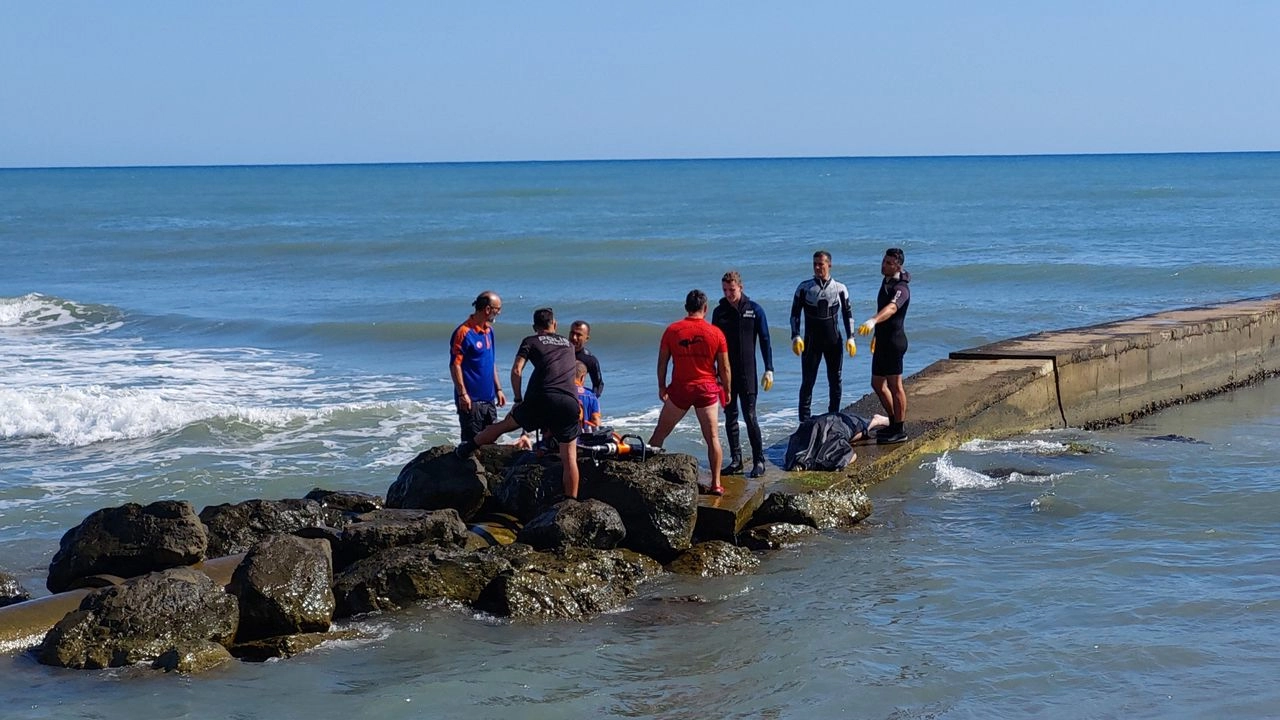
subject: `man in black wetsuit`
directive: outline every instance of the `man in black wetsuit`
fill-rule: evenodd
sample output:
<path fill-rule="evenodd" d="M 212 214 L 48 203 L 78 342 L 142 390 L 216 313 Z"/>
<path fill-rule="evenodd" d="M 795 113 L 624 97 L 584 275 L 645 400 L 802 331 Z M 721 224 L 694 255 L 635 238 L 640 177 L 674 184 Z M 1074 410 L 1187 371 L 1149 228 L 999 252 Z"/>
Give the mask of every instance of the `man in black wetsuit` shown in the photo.
<path fill-rule="evenodd" d="M 601 397 L 604 386 L 599 361 L 586 346 L 590 338 L 590 324 L 583 320 L 576 320 L 571 324 L 569 338 L 574 347 L 577 360 L 585 365 L 591 382 L 591 390 L 597 399 Z"/>
<path fill-rule="evenodd" d="M 902 380 L 903 360 L 908 344 L 904 326 L 910 300 L 910 273 L 903 270 L 904 254 L 900 248 L 888 248 L 880 265 L 883 279 L 877 300 L 877 314 L 859 326 L 858 333 L 864 335 L 875 333 L 872 342 L 872 387 L 879 398 L 890 420 L 890 425 L 877 433 L 877 442 L 881 444 L 901 443 L 907 439 L 904 427 L 906 412 L 906 395 Z"/>
<path fill-rule="evenodd" d="M 722 469 L 721 475 L 737 474 L 743 472 L 739 424 L 739 405 L 747 427 L 748 437 L 752 452 L 752 468 L 747 477 L 761 477 L 765 471 L 761 432 L 756 414 L 757 385 L 755 351 L 758 340 L 765 368 L 760 384 L 767 392 L 773 385 L 773 360 L 767 320 L 763 308 L 743 294 L 741 275 L 736 271 L 728 271 L 722 278 L 723 297 L 713 312 L 712 323 L 726 335 L 732 382 L 729 401 L 725 406 L 725 426 L 730 452 L 730 464 Z"/>
<path fill-rule="evenodd" d="M 533 315 L 534 335 L 525 337 L 521 343 L 511 371 L 511 384 L 514 395 L 514 406 L 505 418 L 481 431 L 471 442 L 463 442 L 455 452 L 461 457 L 469 457 L 478 447 L 495 442 L 502 434 L 521 428 L 527 431 L 543 430 L 557 441 L 562 465 L 562 479 L 565 497 L 577 499 L 579 480 L 576 439 L 580 433 L 581 408 L 578 401 L 575 378 L 577 364 L 572 343 L 566 338 L 555 333 L 557 326 L 552 308 L 539 308 Z M 522 395 L 522 374 L 526 362 L 534 366 L 527 393 Z"/>
<path fill-rule="evenodd" d="M 819 366 L 825 359 L 829 389 L 828 412 L 837 412 L 840 408 L 842 389 L 842 348 L 852 357 L 856 354 L 856 345 L 852 336 L 852 311 L 846 287 L 831 278 L 831 254 L 824 250 L 819 250 L 813 254 L 814 277 L 801 283 L 795 292 L 790 317 L 793 353 L 802 357 L 802 381 L 799 396 L 799 418 L 802 423 L 810 418 L 812 394 Z M 801 315 L 804 319 L 804 334 L 801 338 Z M 844 332 L 843 337 L 839 329 L 842 321 Z"/>

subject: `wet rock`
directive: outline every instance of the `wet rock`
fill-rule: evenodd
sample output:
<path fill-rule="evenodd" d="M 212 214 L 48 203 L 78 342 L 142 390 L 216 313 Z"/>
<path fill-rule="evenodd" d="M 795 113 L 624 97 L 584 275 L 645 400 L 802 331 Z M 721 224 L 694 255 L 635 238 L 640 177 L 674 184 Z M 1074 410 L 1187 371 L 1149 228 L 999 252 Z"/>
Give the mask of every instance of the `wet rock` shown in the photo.
<path fill-rule="evenodd" d="M 580 498 L 599 500 L 617 509 L 627 533 L 622 546 L 666 563 L 691 546 L 697 511 L 697 462 L 690 454 L 660 454 L 642 461 L 605 459 L 597 463 L 589 461 L 581 463 Z"/>
<path fill-rule="evenodd" d="M 1051 474 L 1035 469 L 1023 469 L 1011 467 L 995 467 L 980 471 L 985 475 L 994 479 L 1005 479 L 1010 477 L 1015 474 L 1025 477 L 1045 477 Z"/>
<path fill-rule="evenodd" d="M 430 449 L 420 454 L 404 467 L 386 493 L 386 507 L 433 510 L 452 508 L 464 519 L 470 519 L 479 511 L 488 495 L 486 474 L 476 457 L 461 459 L 454 454 L 453 446 L 445 445 Z"/>
<path fill-rule="evenodd" d="M 661 567 L 651 558 L 626 550 L 594 550 L 568 546 L 553 553 L 532 553 L 513 565 L 513 570 L 499 575 L 484 589 L 474 607 L 497 616 L 539 620 L 580 619 L 620 607 L 635 594 L 639 584 L 661 573 Z"/>
<path fill-rule="evenodd" d="M 540 550 L 556 548 L 571 545 L 600 549 L 612 549 L 627 535 L 621 517 L 614 508 L 597 500 L 576 501 L 565 500 L 550 508 L 523 527 L 516 540 Z"/>
<path fill-rule="evenodd" d="M 175 647 L 161 654 L 152 664 L 152 668 L 171 672 L 174 671 L 186 674 L 192 674 L 211 669 L 233 659 L 231 653 L 221 644 L 209 641 L 194 641 L 184 644 L 182 648 Z"/>
<path fill-rule="evenodd" d="M 340 631 L 311 633 L 277 636 L 241 643 L 237 643 L 230 648 L 231 655 L 242 660 L 254 662 L 261 662 L 275 658 L 288 658 L 314 648 L 326 642 L 358 639 L 362 635 L 356 630 L 341 630 Z"/>
<path fill-rule="evenodd" d="M 391 547 L 421 544 L 458 547 L 465 543 L 468 528 L 454 509 L 429 510 L 388 508 L 364 514 L 341 531 L 334 549 L 336 566 L 340 570 L 359 560 Z"/>
<path fill-rule="evenodd" d="M 75 588 L 79 579 L 90 575 L 105 574 L 129 577 L 166 568 L 189 565 L 205 558 L 208 542 L 205 529 L 189 503 L 178 501 L 160 501 L 144 506 L 134 503 L 96 511 L 62 537 L 59 549 L 51 563 L 46 585 L 50 592 L 56 593 Z"/>
<path fill-rule="evenodd" d="M 562 465 L 557 456 L 537 457 L 532 451 L 486 457 L 486 471 L 489 475 L 494 498 L 501 508 L 526 523 L 542 513 L 551 505 L 564 499 L 562 475 Z M 498 461 L 505 458 L 510 462 L 506 465 L 499 465 Z"/>
<path fill-rule="evenodd" d="M 366 493 L 351 491 L 333 491 L 316 488 L 307 493 L 304 499 L 317 501 L 323 508 L 357 514 L 366 513 L 384 508 L 384 500 L 379 496 Z"/>
<path fill-rule="evenodd" d="M 36 654 L 41 663 L 63 667 L 96 669 L 156 660 L 167 653 L 176 651 L 178 659 L 188 655 L 206 656 L 208 642 L 229 645 L 236 632 L 238 616 L 236 599 L 202 572 L 185 567 L 170 569 L 133 578 L 122 585 L 97 590 L 84 598 L 78 609 L 69 613 L 47 633 Z"/>
<path fill-rule="evenodd" d="M 864 490 L 858 489 L 847 490 L 829 489 L 798 494 L 776 493 L 770 494 L 760 508 L 752 515 L 751 526 L 779 522 L 806 525 L 820 529 L 851 526 L 866 518 L 871 513 L 872 505 Z"/>
<path fill-rule="evenodd" d="M 234 571 L 228 590 L 239 599 L 240 619 L 236 642 L 245 642 L 274 636 L 328 631 L 335 610 L 331 548 L 324 540 L 305 539 L 289 535 L 274 535 L 263 539 L 252 547 Z"/>
<path fill-rule="evenodd" d="M 781 522 L 776 522 L 751 527 L 739 536 L 739 540 L 744 547 L 757 551 L 777 549 L 800 542 L 804 536 L 816 534 L 817 530 L 815 526 Z"/>
<path fill-rule="evenodd" d="M 13 575 L 0 571 L 0 607 L 1 607 L 25 601 L 31 598 L 30 594 Z"/>
<path fill-rule="evenodd" d="M 207 529 L 209 540 L 209 557 L 216 557 L 246 552 L 250 547 L 267 536 L 281 534 L 291 534 L 301 529 L 326 526 L 329 522 L 320 503 L 314 500 L 300 499 L 268 500 L 255 499 L 235 504 L 222 504 L 201 509 L 199 517 Z"/>
<path fill-rule="evenodd" d="M 705 577 L 714 577 L 740 575 L 752 572 L 759 567 L 759 560 L 748 550 L 720 540 L 713 540 L 696 544 L 669 564 L 668 569 L 677 574 Z"/>
<path fill-rule="evenodd" d="M 1207 445 L 1208 443 L 1191 437 L 1175 434 L 1166 434 L 1157 436 L 1145 436 L 1138 439 L 1147 441 L 1168 442 L 1175 442 L 1189 444 Z"/>
<path fill-rule="evenodd" d="M 338 618 L 369 612 L 397 610 L 419 601 L 442 600 L 464 603 L 473 603 L 486 586 L 500 573 L 512 571 L 512 561 L 533 553 L 528 546 L 516 544 L 486 548 L 472 552 L 427 545 L 414 545 L 391 548 L 357 562 L 340 574 L 334 586 Z"/>

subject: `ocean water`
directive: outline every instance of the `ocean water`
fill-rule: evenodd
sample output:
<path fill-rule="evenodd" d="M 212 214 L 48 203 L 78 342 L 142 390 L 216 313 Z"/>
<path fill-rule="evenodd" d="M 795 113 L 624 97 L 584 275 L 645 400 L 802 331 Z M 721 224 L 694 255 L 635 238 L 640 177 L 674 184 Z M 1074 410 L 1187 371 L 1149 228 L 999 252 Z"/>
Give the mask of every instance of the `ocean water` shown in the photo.
<path fill-rule="evenodd" d="M 901 246 L 913 275 L 908 374 L 957 350 L 1016 335 L 1277 292 L 1280 282 L 1280 154 L 1213 155 L 688 161 L 360 166 L 0 170 L 0 566 L 37 593 L 61 535 L 98 507 L 174 498 L 205 504 L 298 496 L 317 486 L 384 493 L 400 467 L 423 448 L 457 439 L 447 375 L 447 338 L 479 291 L 493 288 L 505 299 L 496 335 L 503 374 L 535 308 L 549 304 L 562 320 L 588 319 L 605 375 L 604 417 L 618 428 L 647 436 L 658 416 L 654 369 L 657 340 L 694 286 L 717 298 L 721 273 L 736 268 L 770 317 L 777 382 L 759 403 L 767 443 L 781 442 L 794 427 L 800 365 L 787 344 L 790 296 L 818 248 L 834 254 L 834 276 L 850 287 L 858 322 L 872 313 L 883 248 Z M 285 662 L 238 664 L 190 678 L 127 670 L 77 672 L 41 667 L 26 654 L 0 656 L 0 705 L 6 718 L 101 718 L 146 713 L 178 718 L 358 717 L 1186 718 L 1279 717 L 1280 501 L 1273 458 L 1280 452 L 1280 381 L 1271 381 L 1105 431 L 1061 430 L 968 445 L 918 462 L 872 489 L 875 512 L 866 524 L 769 555 L 755 576 L 710 580 L 664 577 L 624 609 L 585 623 L 509 624 L 451 607 L 425 607 L 361 620 L 371 639 L 321 648 Z M 870 360 L 865 352 L 845 362 L 845 404 L 866 393 Z M 691 419 L 667 447 L 705 457 Z M 696 592 L 706 603 L 662 601 Z"/>

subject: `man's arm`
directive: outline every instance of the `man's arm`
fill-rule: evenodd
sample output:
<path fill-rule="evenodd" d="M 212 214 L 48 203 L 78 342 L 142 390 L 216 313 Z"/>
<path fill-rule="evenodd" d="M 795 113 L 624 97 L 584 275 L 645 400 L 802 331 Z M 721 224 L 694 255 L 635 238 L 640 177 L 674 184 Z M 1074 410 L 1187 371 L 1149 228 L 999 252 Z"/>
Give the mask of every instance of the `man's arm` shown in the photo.
<path fill-rule="evenodd" d="M 604 384 L 598 359 L 594 355 L 590 355 L 591 362 L 588 365 L 589 376 L 592 384 L 592 391 L 598 399 L 602 395 Z"/>
<path fill-rule="evenodd" d="M 759 304 L 753 301 L 757 318 L 756 333 L 759 343 L 761 353 L 766 371 L 773 371 L 773 358 L 767 318 L 763 309 Z"/>
<path fill-rule="evenodd" d="M 840 296 L 842 317 L 845 333 L 845 338 L 849 339 L 853 337 L 853 329 L 852 320 L 853 316 L 852 307 L 848 295 L 847 287 L 841 285 Z"/>
<path fill-rule="evenodd" d="M 660 346 L 657 363 L 658 396 L 660 400 L 665 401 L 667 394 L 667 383 L 666 385 L 667 370 L 670 360 L 670 353 L 665 344 Z"/>
<path fill-rule="evenodd" d="M 516 405 L 522 402 L 522 372 L 526 361 L 525 357 L 517 355 L 513 362 L 513 366 L 510 373 L 510 380 L 513 390 L 513 401 Z"/>
<path fill-rule="evenodd" d="M 791 337 L 794 338 L 800 335 L 801 322 L 800 318 L 804 301 L 803 284 L 796 289 L 790 312 L 790 321 Z"/>
<path fill-rule="evenodd" d="M 727 350 L 723 350 L 716 355 L 716 361 L 718 368 L 719 379 L 723 390 L 726 394 L 729 393 L 732 386 L 731 372 Z"/>
<path fill-rule="evenodd" d="M 450 372 L 460 412 L 471 412 L 471 400 L 465 386 L 461 365 L 463 359 L 462 348 L 462 342 L 466 332 L 465 325 L 456 330 L 450 344 Z"/>

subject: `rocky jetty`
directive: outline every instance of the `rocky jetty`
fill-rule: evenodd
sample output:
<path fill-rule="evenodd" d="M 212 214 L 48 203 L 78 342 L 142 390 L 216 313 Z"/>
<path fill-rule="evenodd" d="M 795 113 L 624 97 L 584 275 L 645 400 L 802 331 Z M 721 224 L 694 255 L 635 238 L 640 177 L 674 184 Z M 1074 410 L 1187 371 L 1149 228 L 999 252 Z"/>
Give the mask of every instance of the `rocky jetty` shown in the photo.
<path fill-rule="evenodd" d="M 315 489 L 302 498 L 244 501 L 207 507 L 197 514 L 189 503 L 173 500 L 100 509 L 64 535 L 49 570 L 48 589 L 59 594 L 40 600 L 50 607 L 69 604 L 32 650 L 41 663 L 74 668 L 101 668 L 145 663 L 159 669 L 195 672 L 235 658 L 257 661 L 289 656 L 354 631 L 333 626 L 363 613 L 395 611 L 422 602 L 444 602 L 519 621 L 580 621 L 624 606 L 649 580 L 666 571 L 702 577 L 750 573 L 759 566 L 758 552 L 798 541 L 806 532 L 858 523 L 871 509 L 861 489 L 770 495 L 735 540 L 698 542 L 697 464 L 691 456 L 671 453 L 640 460 L 584 460 L 580 501 L 561 496 L 559 458 L 490 447 L 463 461 L 446 445 L 422 453 L 404 467 L 383 498 L 363 493 Z M 22 606 L 27 595 L 10 576 L 0 574 L 0 605 L 8 598 Z M 0 640 L 8 616 L 0 608 Z"/>

